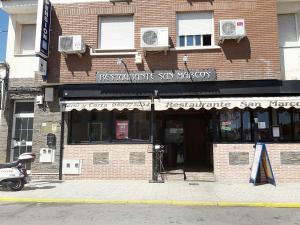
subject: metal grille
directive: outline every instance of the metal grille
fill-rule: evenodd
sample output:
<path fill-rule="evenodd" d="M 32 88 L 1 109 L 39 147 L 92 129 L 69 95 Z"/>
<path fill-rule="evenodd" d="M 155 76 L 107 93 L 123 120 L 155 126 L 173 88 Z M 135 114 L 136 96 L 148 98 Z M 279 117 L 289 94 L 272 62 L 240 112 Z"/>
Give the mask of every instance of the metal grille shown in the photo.
<path fill-rule="evenodd" d="M 157 43 L 157 41 L 158 37 L 156 32 L 152 30 L 148 30 L 150 31 L 146 31 L 143 35 L 143 42 L 148 45 L 156 45 Z"/>

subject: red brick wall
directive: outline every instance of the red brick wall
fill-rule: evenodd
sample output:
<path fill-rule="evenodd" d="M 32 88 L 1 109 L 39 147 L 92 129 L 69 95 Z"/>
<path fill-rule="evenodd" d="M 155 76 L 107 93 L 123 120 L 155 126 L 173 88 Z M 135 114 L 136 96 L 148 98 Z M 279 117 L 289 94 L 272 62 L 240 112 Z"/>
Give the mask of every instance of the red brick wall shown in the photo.
<path fill-rule="evenodd" d="M 64 160 L 68 160 L 73 159 L 82 160 L 82 171 L 80 175 L 64 175 L 63 179 L 127 179 L 148 180 L 151 178 L 152 170 L 152 153 L 150 153 L 152 150 L 152 145 L 146 144 L 106 144 L 101 145 L 65 145 L 64 150 Z M 136 165 L 130 164 L 129 158 L 130 152 L 145 152 L 145 164 L 140 165 Z M 93 153 L 98 153 L 101 152 L 109 152 L 109 164 L 103 165 L 93 163 Z"/>
<path fill-rule="evenodd" d="M 95 77 L 96 71 L 123 71 L 124 69 L 116 64 L 117 56 L 90 57 L 88 48 L 82 59 L 75 55 L 70 56 L 66 59 L 58 53 L 58 35 L 82 34 L 88 47 L 97 48 L 98 42 L 98 17 L 102 15 L 111 15 L 134 14 L 135 22 L 135 47 L 140 53 L 144 52 L 140 47 L 140 28 L 154 26 L 169 26 L 171 46 L 176 45 L 176 12 L 189 11 L 203 11 L 210 10 L 214 12 L 215 34 L 215 43 L 218 44 L 218 23 L 220 19 L 229 19 L 244 18 L 246 23 L 247 37 L 238 44 L 234 41 L 226 41 L 221 49 L 189 51 L 172 51 L 167 54 L 161 53 L 143 55 L 144 64 L 139 66 L 135 65 L 133 56 L 122 57 L 128 66 L 129 70 L 186 69 L 181 59 L 186 53 L 189 57 L 188 67 L 192 69 L 199 68 L 216 68 L 219 80 L 269 79 L 280 79 L 280 63 L 277 27 L 276 0 L 239 0 L 235 1 L 227 0 L 198 1 L 176 0 L 159 0 L 155 1 L 143 0 L 134 0 L 130 3 L 112 3 L 108 2 L 84 4 L 58 4 L 54 5 L 51 40 L 49 67 L 49 83 L 95 83 Z"/>
<path fill-rule="evenodd" d="M 226 182 L 249 182 L 251 170 L 249 169 L 251 168 L 254 154 L 253 144 L 214 144 L 214 173 L 217 181 Z M 280 152 L 300 152 L 300 144 L 267 144 L 268 153 L 272 167 L 276 182 L 300 182 L 300 165 L 284 165 L 281 163 Z M 249 152 L 249 165 L 229 165 L 229 152 Z"/>

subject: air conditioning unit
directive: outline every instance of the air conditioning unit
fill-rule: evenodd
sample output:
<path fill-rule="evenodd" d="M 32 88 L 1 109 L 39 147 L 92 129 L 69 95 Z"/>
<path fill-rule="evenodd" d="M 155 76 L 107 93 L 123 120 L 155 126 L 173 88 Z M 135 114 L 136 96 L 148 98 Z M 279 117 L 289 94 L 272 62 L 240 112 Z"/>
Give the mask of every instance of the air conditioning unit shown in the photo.
<path fill-rule="evenodd" d="M 84 45 L 83 39 L 81 35 L 73 35 L 69 36 L 59 36 L 59 42 L 58 51 L 64 54 L 82 54 L 85 52 L 86 48 L 85 43 Z"/>
<path fill-rule="evenodd" d="M 45 60 L 40 57 L 36 57 L 35 62 L 35 67 L 34 72 L 39 75 L 45 76 L 47 72 L 47 61 Z"/>
<path fill-rule="evenodd" d="M 141 47 L 145 49 L 147 51 L 165 51 L 169 49 L 169 36 L 168 27 L 157 27 L 155 28 L 141 28 Z"/>
<path fill-rule="evenodd" d="M 226 39 L 236 39 L 239 41 L 246 36 L 245 22 L 244 19 L 237 19 L 233 20 L 220 20 L 219 26 L 220 25 L 219 29 L 220 33 L 220 40 L 223 41 Z"/>

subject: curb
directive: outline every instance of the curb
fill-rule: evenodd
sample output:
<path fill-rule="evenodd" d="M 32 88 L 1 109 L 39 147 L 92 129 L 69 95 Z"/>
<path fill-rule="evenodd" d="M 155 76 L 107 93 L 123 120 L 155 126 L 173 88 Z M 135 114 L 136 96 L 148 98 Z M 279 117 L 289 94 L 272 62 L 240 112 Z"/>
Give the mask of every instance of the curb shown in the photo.
<path fill-rule="evenodd" d="M 259 207 L 280 208 L 300 208 L 300 202 L 294 202 L 296 203 L 288 202 L 234 202 L 216 201 L 218 202 L 210 201 L 183 201 L 161 200 L 108 200 L 86 199 L 74 199 L 52 198 L 7 198 L 3 197 L 5 198 L 0 198 L 0 202 L 26 203 L 57 203 L 64 204 L 62 203 L 69 204 L 120 204 L 118 205 L 125 204 L 139 204 L 160 205 L 164 205 L 187 206 L 202 206 L 235 207 Z"/>

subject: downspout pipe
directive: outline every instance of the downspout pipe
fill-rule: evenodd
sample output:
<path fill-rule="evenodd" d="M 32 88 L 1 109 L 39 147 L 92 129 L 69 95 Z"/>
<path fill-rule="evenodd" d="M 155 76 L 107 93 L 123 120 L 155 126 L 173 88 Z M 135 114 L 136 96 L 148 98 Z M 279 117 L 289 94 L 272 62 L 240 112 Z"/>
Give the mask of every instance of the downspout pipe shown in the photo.
<path fill-rule="evenodd" d="M 61 115 L 61 131 L 60 136 L 61 134 L 60 139 L 60 151 L 59 168 L 59 180 L 62 180 L 63 178 L 62 169 L 63 171 L 63 163 L 64 147 L 64 126 L 65 114 L 62 110 Z"/>

